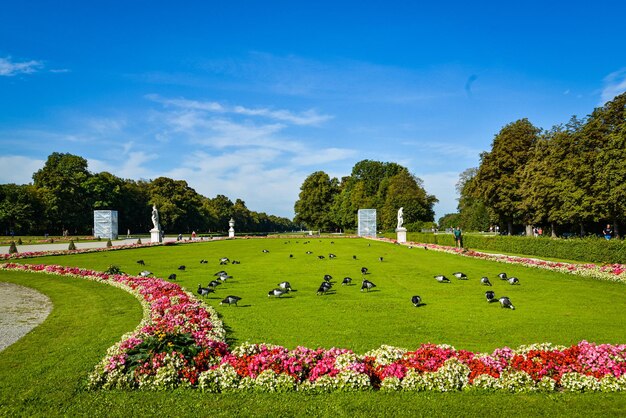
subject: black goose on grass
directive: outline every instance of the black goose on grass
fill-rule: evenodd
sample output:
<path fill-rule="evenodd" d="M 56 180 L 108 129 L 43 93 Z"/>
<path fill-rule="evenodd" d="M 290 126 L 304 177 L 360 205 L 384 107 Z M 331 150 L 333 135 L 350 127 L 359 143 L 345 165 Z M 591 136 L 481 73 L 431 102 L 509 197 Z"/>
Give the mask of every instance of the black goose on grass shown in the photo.
<path fill-rule="evenodd" d="M 342 285 L 350 285 L 352 281 L 352 278 L 348 277 L 344 277 L 344 279 L 342 281 Z"/>
<path fill-rule="evenodd" d="M 354 255 L 351 257 L 355 260 L 357 260 L 357 256 L 355 255 Z"/>
<path fill-rule="evenodd" d="M 482 277 L 480 280 L 481 284 L 484 285 L 489 286 L 493 286 L 488 278 L 489 277 Z"/>
<path fill-rule="evenodd" d="M 333 259 L 337 257 L 335 254 L 331 253 L 329 253 L 329 258 Z"/>
<path fill-rule="evenodd" d="M 208 264 L 208 261 L 204 259 L 202 259 L 201 261 L 200 259 L 200 264 Z"/>
<path fill-rule="evenodd" d="M 211 280 L 213 281 L 209 282 L 208 287 L 213 288 L 213 289 L 222 284 L 221 281 L 215 280 Z"/>
<path fill-rule="evenodd" d="M 502 272 L 503 273 L 499 273 L 498 276 L 501 280 L 507 280 L 508 278 L 506 273 Z"/>
<path fill-rule="evenodd" d="M 178 270 L 184 271 L 186 268 L 186 266 L 184 265 L 180 265 L 178 268 Z"/>
<path fill-rule="evenodd" d="M 363 279 L 361 289 L 359 290 L 363 291 L 365 289 L 368 293 L 369 291 L 369 290 L 377 286 L 372 282 L 366 279 Z"/>
<path fill-rule="evenodd" d="M 363 275 L 368 274 L 368 268 L 366 267 L 362 267 L 361 270 L 361 272 Z"/>
<path fill-rule="evenodd" d="M 284 294 L 288 293 L 288 290 L 286 289 L 280 288 L 276 288 L 268 292 L 268 297 L 280 297 Z"/>
<path fill-rule="evenodd" d="M 334 278 L 329 274 L 325 274 L 323 278 L 325 282 L 329 282 Z"/>
<path fill-rule="evenodd" d="M 227 272 L 223 270 L 222 270 L 220 271 L 219 271 L 215 273 L 214 272 L 214 276 L 218 276 L 227 275 Z"/>
<path fill-rule="evenodd" d="M 514 285 L 519 285 L 520 283 L 519 279 L 515 277 L 510 277 L 508 280 L 509 284 Z"/>
<path fill-rule="evenodd" d="M 140 276 L 145 277 L 152 275 L 153 273 L 149 271 L 145 270 L 139 273 Z"/>
<path fill-rule="evenodd" d="M 168 280 L 176 280 L 177 276 L 176 274 L 171 274 L 168 276 Z"/>
<path fill-rule="evenodd" d="M 140 265 L 145 266 L 145 263 L 143 259 L 139 260 L 137 260 L 136 263 Z"/>
<path fill-rule="evenodd" d="M 433 277 L 439 282 L 442 283 L 450 283 L 450 280 L 444 275 L 437 275 Z"/>
<path fill-rule="evenodd" d="M 321 255 L 318 255 L 318 259 L 321 259 L 319 260 L 324 259 L 325 259 L 325 256 Z"/>
<path fill-rule="evenodd" d="M 237 304 L 241 299 L 241 297 L 235 296 L 233 295 L 229 295 L 220 302 L 220 306 L 221 305 L 225 304 L 238 306 Z"/>
<path fill-rule="evenodd" d="M 379 256 L 379 261 L 382 262 L 384 261 L 382 260 L 384 260 L 382 256 L 380 258 Z"/>
<path fill-rule="evenodd" d="M 466 280 L 467 279 L 467 275 L 465 273 L 461 272 L 456 272 L 452 274 L 458 279 L 462 280 Z"/>
<path fill-rule="evenodd" d="M 417 295 L 413 296 L 412 295 L 411 301 L 415 307 L 417 307 L 421 305 L 422 301 L 421 297 Z"/>
<path fill-rule="evenodd" d="M 486 300 L 490 303 L 496 302 L 499 300 L 495 298 L 495 292 L 490 290 L 488 291 L 486 291 L 485 294 Z"/>
<path fill-rule="evenodd" d="M 202 287 L 199 283 L 198 286 L 197 293 L 201 296 L 206 297 L 210 292 L 214 292 L 214 289 Z"/>
<path fill-rule="evenodd" d="M 499 298 L 499 302 L 500 302 L 502 308 L 505 308 L 515 310 L 515 308 L 508 297 L 504 296 Z"/>
<path fill-rule="evenodd" d="M 223 258 L 220 258 L 220 265 L 224 265 L 229 263 L 230 262 L 229 258 L 225 257 L 221 257 Z"/>
<path fill-rule="evenodd" d="M 278 286 L 282 289 L 284 289 L 290 291 L 292 290 L 290 283 L 288 281 L 284 281 L 278 284 Z"/>
<path fill-rule="evenodd" d="M 332 288 L 332 284 L 328 282 L 323 282 L 320 286 L 317 291 L 317 295 L 325 294 L 327 292 Z"/>

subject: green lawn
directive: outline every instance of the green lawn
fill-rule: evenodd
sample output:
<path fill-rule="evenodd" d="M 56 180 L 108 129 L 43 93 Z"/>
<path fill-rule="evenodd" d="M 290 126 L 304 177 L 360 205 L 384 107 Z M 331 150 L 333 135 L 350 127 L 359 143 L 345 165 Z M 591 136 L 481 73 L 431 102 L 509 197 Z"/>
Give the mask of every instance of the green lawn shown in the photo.
<path fill-rule="evenodd" d="M 584 339 L 600 342 L 624 342 L 625 306 L 623 285 L 455 256 L 357 239 L 298 241 L 258 239 L 229 241 L 32 259 L 27 262 L 73 265 L 102 270 L 115 263 L 131 274 L 141 270 L 135 261 L 143 258 L 147 268 L 163 278 L 176 271 L 180 283 L 194 291 L 198 283 L 205 284 L 221 267 L 217 261 L 222 255 L 242 262 L 225 268 L 235 278 L 216 292 L 221 296 L 232 293 L 243 297 L 240 308 L 216 305 L 228 327 L 232 342 L 265 341 L 293 347 L 299 344 L 348 347 L 361 352 L 384 343 L 412 348 L 423 342 L 448 343 L 460 348 L 488 351 L 497 346 L 549 341 L 568 344 Z M 468 392 L 449 394 L 425 393 L 334 393 L 326 395 L 238 393 L 213 395 L 194 390 L 178 390 L 171 392 L 84 391 L 85 378 L 112 344 L 138 324 L 142 312 L 139 304 L 132 296 L 112 287 L 83 280 L 39 274 L 0 272 L 0 279 L 36 288 L 50 297 L 55 307 L 46 321 L 27 336 L 0 353 L 0 416 L 250 416 L 406 416 L 410 415 L 459 416 L 521 416 L 534 415 L 589 416 L 620 416 L 626 408 L 625 394 L 515 394 Z M 484 302 L 484 289 L 477 281 L 484 274 L 493 279 L 500 270 L 519 277 L 523 285 L 515 287 L 493 280 L 496 293 L 509 295 L 517 308 L 514 312 Z M 335 284 L 336 293 L 322 296 L 314 295 L 325 273 L 339 281 L 348 274 L 359 284 L 361 265 L 370 268 L 368 278 L 377 284 L 376 292 L 360 293 L 358 284 L 348 288 Z M 269 299 L 266 292 L 286 278 L 297 291 L 282 299 Z M 441 273 L 449 275 L 458 269 L 468 274 L 470 281 L 438 284 L 431 276 Z M 415 309 L 409 301 L 411 294 L 420 294 L 427 305 Z M 216 297 L 206 301 L 215 306 L 220 300 Z M 182 263 L 188 267 L 183 273 L 176 269 Z M 330 252 L 336 253 L 337 259 L 327 259 Z M 207 259 L 209 264 L 200 264 L 199 259 Z"/>

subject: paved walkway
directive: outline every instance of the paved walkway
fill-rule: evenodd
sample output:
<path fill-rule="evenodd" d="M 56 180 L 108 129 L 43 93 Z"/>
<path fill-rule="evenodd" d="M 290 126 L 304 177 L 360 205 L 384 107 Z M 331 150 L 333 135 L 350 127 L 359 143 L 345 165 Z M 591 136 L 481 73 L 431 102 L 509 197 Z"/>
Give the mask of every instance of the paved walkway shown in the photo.
<path fill-rule="evenodd" d="M 28 252 L 52 251 L 55 250 L 67 250 L 70 242 L 62 242 L 60 243 L 25 245 L 18 245 L 17 249 L 19 253 Z M 76 249 L 99 248 L 105 248 L 107 243 L 106 239 L 101 241 L 85 242 L 75 242 Z M 137 242 L 137 238 L 132 238 L 130 239 L 123 239 L 112 241 L 113 246 L 134 244 Z M 7 254 L 10 246 L 0 246 L 0 254 Z M 176 241 L 176 237 L 167 237 L 163 240 L 167 242 Z M 146 243 L 149 242 L 149 237 L 142 238 L 142 242 Z"/>
<path fill-rule="evenodd" d="M 47 317 L 52 309 L 52 303 L 47 296 L 33 289 L 12 283 L 0 282 L 0 351 L 14 343 L 44 321 Z"/>

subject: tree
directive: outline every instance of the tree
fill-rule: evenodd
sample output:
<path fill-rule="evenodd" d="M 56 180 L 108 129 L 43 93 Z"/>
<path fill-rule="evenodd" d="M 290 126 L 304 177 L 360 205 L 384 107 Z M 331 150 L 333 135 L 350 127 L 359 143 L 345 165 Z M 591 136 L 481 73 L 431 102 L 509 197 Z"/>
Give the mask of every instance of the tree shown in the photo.
<path fill-rule="evenodd" d="M 84 232 L 91 231 L 93 215 L 89 203 L 85 184 L 91 176 L 87 169 L 88 164 L 84 158 L 70 154 L 59 153 L 55 152 L 49 156 L 43 168 L 33 174 L 34 186 L 48 192 L 44 194 L 46 200 L 45 205 L 48 211 L 50 227 L 61 230 L 68 229 L 73 233 L 79 231 Z"/>
<path fill-rule="evenodd" d="M 200 213 L 200 209 L 202 205 L 202 199 L 200 195 L 183 180 L 174 180 L 164 177 L 159 177 L 151 182 L 149 188 L 151 203 L 158 207 L 162 227 L 166 230 L 189 233 L 193 230 L 199 230 L 206 228 L 206 221 L 202 217 Z"/>
<path fill-rule="evenodd" d="M 0 184 L 0 228 L 8 235 L 11 230 L 18 234 L 22 234 L 27 233 L 33 230 L 44 230 L 45 226 L 44 221 L 37 215 L 43 212 L 43 205 L 41 197 L 36 188 L 32 185 Z"/>
<path fill-rule="evenodd" d="M 476 196 L 475 190 L 477 185 L 475 179 L 478 168 L 469 168 L 462 172 L 456 185 L 456 189 L 459 194 L 458 205 L 459 214 L 454 220 L 458 223 L 452 226 L 460 226 L 463 230 L 486 231 L 493 224 L 491 215 L 488 209 L 482 200 Z"/>
<path fill-rule="evenodd" d="M 385 202 L 382 207 L 381 214 L 381 227 L 384 229 L 392 229 L 396 227 L 397 223 L 397 211 L 401 206 L 403 210 L 404 225 L 409 229 L 415 229 L 419 228 L 422 222 L 430 222 L 434 221 L 434 214 L 433 205 L 438 201 L 433 195 L 427 195 L 422 185 L 422 180 L 409 173 L 408 169 L 404 169 L 388 179 L 385 192 Z"/>
<path fill-rule="evenodd" d="M 507 225 L 508 233 L 512 235 L 513 222 L 529 222 L 530 214 L 523 212 L 521 193 L 521 186 L 523 175 L 522 169 L 532 154 L 540 130 L 532 125 L 527 119 L 522 119 L 505 126 L 494 138 L 491 151 L 482 153 L 480 165 L 476 177 L 476 194 L 497 217 Z"/>
<path fill-rule="evenodd" d="M 325 230 L 333 229 L 336 225 L 333 221 L 331 210 L 335 198 L 339 191 L 338 179 L 334 178 L 330 178 L 327 173 L 321 171 L 317 171 L 308 176 L 303 183 L 300 189 L 299 197 L 294 206 L 294 210 L 296 215 L 294 219 L 295 223 L 302 223 L 306 225 L 310 228 Z"/>

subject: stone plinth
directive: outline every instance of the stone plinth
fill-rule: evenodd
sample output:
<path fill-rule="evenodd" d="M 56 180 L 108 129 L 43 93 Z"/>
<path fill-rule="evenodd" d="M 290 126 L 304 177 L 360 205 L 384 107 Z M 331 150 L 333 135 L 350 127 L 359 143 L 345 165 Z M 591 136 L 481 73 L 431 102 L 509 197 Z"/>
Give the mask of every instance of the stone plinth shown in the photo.
<path fill-rule="evenodd" d="M 397 235 L 397 242 L 402 243 L 403 243 L 407 242 L 406 233 L 407 233 L 407 229 L 402 227 L 396 229 Z"/>
<path fill-rule="evenodd" d="M 154 243 L 158 243 L 162 242 L 162 234 L 160 229 L 154 228 L 150 230 L 151 238 L 151 242 Z"/>
<path fill-rule="evenodd" d="M 228 233 L 229 231 L 229 238 L 234 238 L 235 236 L 235 231 L 233 227 L 230 227 Z"/>

